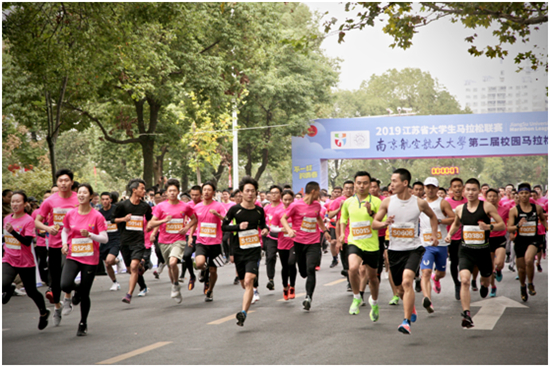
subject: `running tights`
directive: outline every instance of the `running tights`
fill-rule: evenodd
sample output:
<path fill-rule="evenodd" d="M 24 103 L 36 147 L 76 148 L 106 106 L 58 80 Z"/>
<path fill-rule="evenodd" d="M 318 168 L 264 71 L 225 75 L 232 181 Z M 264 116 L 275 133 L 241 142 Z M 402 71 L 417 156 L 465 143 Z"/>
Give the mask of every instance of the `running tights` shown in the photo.
<path fill-rule="evenodd" d="M 296 261 L 301 277 L 306 278 L 306 294 L 311 298 L 312 298 L 316 283 L 316 272 L 315 267 L 320 263 L 320 245 L 319 243 L 307 245 L 295 242 L 295 247 L 294 245 Z"/>
<path fill-rule="evenodd" d="M 295 283 L 297 275 L 296 261 L 296 257 L 294 248 L 287 250 L 278 250 L 280 259 L 282 266 L 281 274 L 282 278 L 282 284 L 285 289 L 289 285 L 288 281 L 290 276 L 290 286 L 295 288 Z"/>
<path fill-rule="evenodd" d="M 61 284 L 62 262 L 62 257 L 61 248 L 52 248 L 50 247 L 48 251 L 48 266 L 51 280 L 50 287 L 52 291 L 54 299 L 54 303 L 60 303 L 61 288 Z"/>
<path fill-rule="evenodd" d="M 450 262 L 450 268 L 452 279 L 456 287 L 462 286 L 460 281 L 458 269 L 459 265 L 459 261 L 458 254 L 461 241 L 459 240 L 452 240 L 448 247 Z"/>
<path fill-rule="evenodd" d="M 78 262 L 71 259 L 67 259 L 64 266 L 61 278 L 61 288 L 65 293 L 69 293 L 74 290 L 77 292 L 81 300 L 80 306 L 81 314 L 81 318 L 80 322 L 87 325 L 87 319 L 91 305 L 90 294 L 91 289 L 95 276 L 97 265 L 89 265 Z M 80 271 L 81 275 L 81 281 L 79 285 L 77 285 L 74 280 Z"/>
<path fill-rule="evenodd" d="M 266 266 L 267 276 L 269 280 L 274 279 L 275 275 L 275 268 L 276 264 L 277 256 L 276 257 L 277 251 L 278 241 L 268 237 L 265 237 L 264 243 L 264 247 L 266 254 Z"/>
<path fill-rule="evenodd" d="M 47 247 L 43 246 L 37 246 L 34 248 L 38 263 L 38 268 L 40 277 L 43 283 L 49 285 L 51 284 L 50 276 L 48 270 L 48 251 Z"/>
<path fill-rule="evenodd" d="M 11 285 L 18 273 L 25 288 L 27 295 L 34 301 L 40 312 L 40 314 L 45 314 L 46 312 L 44 297 L 36 288 L 36 271 L 35 267 L 22 268 L 14 267 L 8 263 L 4 262 L 2 265 L 2 292 L 5 293 L 10 292 Z"/>

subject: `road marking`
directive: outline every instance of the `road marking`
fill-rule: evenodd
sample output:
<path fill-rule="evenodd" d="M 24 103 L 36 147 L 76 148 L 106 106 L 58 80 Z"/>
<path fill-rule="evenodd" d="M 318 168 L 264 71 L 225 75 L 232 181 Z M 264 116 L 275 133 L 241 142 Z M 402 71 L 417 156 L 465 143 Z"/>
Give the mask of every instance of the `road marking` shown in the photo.
<path fill-rule="evenodd" d="M 233 320 L 237 317 L 235 315 L 231 315 L 208 323 L 208 325 L 218 325 L 231 320 Z M 256 311 L 248 311 L 247 314 L 249 314 L 254 312 Z"/>
<path fill-rule="evenodd" d="M 330 286 L 338 284 L 346 281 L 348 279 L 345 278 L 341 279 L 340 279 L 323 285 L 326 286 Z"/>
<path fill-rule="evenodd" d="M 473 317 L 474 325 L 476 325 L 469 330 L 493 330 L 500 317 L 501 317 L 507 307 L 514 308 L 528 308 L 528 307 L 507 297 L 502 296 L 472 303 L 471 306 L 476 307 L 481 307 L 477 314 Z"/>
<path fill-rule="evenodd" d="M 115 357 L 96 363 L 97 364 L 113 364 L 132 357 L 148 352 L 157 348 L 159 348 L 168 344 L 172 343 L 172 341 L 167 341 L 169 342 L 158 342 L 142 348 L 123 354 L 119 356 Z"/>
<path fill-rule="evenodd" d="M 300 294 L 295 294 L 295 297 L 301 297 L 306 295 L 306 293 L 298 293 Z M 284 298 L 280 299 L 279 298 L 278 302 L 285 302 Z"/>
<path fill-rule="evenodd" d="M 7 328 L 6 329 L 2 329 L 2 331 L 7 331 L 11 329 Z"/>

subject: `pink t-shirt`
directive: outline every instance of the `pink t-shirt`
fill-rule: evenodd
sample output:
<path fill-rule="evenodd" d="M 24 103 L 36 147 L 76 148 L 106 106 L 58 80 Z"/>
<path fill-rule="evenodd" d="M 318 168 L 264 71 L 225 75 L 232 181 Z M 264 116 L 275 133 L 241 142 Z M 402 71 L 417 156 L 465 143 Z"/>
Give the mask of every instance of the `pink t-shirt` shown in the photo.
<path fill-rule="evenodd" d="M 273 223 L 272 223 L 274 215 L 279 211 L 284 210 L 284 205 L 281 201 L 277 206 L 273 207 L 272 206 L 271 204 L 267 204 L 264 208 L 264 210 L 266 218 L 266 226 L 271 227 Z M 268 237 L 274 240 L 276 240 L 279 238 L 275 238 L 268 234 L 267 238 Z"/>
<path fill-rule="evenodd" d="M 455 201 L 452 197 L 450 198 L 446 198 L 446 199 L 450 204 L 453 210 L 460 205 L 467 203 L 467 199 L 465 197 L 460 201 Z M 460 229 L 451 237 L 451 240 L 461 240 L 462 238 L 462 228 L 458 228 Z M 447 231 L 449 231 L 451 227 L 451 225 L 447 226 Z"/>
<path fill-rule="evenodd" d="M 152 242 L 150 241 L 150 237 L 154 230 L 153 228 L 153 230 L 148 232 L 145 229 L 144 234 L 144 245 L 146 249 L 150 249 L 152 246 Z M 144 218 L 144 228 L 147 228 L 147 221 L 145 217 Z"/>
<path fill-rule="evenodd" d="M 212 201 L 210 204 L 205 206 L 203 202 L 197 204 L 194 208 L 195 214 L 198 220 L 196 235 L 197 235 L 197 243 L 205 245 L 218 245 L 222 243 L 223 234 L 221 228 L 222 220 L 215 215 L 208 212 L 212 209 L 216 211 L 223 217 L 226 215 L 226 207 L 217 201 Z"/>
<path fill-rule="evenodd" d="M 14 267 L 26 268 L 35 266 L 35 263 L 32 251 L 32 243 L 29 247 L 22 244 L 13 236 L 4 229 L 4 245 L 5 252 L 2 261 L 7 263 Z M 4 218 L 4 228 L 7 223 L 11 223 L 12 226 L 17 233 L 24 237 L 29 236 L 35 237 L 35 226 L 33 218 L 27 214 L 23 215 L 21 218 L 13 219 L 13 213 Z"/>
<path fill-rule="evenodd" d="M 277 248 L 280 250 L 287 250 L 291 249 L 294 245 L 294 241 L 287 234 L 283 232 L 278 232 L 278 244 Z M 286 211 L 283 204 L 281 209 L 274 212 L 271 224 L 277 227 L 283 227 L 281 221 L 282 216 L 286 213 Z M 287 221 L 292 229 L 292 218 L 288 217 Z"/>
<path fill-rule="evenodd" d="M 228 209 L 230 208 L 235 205 L 236 205 L 235 202 L 231 201 L 227 202 L 229 203 L 220 203 L 225 206 L 226 211 L 230 210 Z"/>
<path fill-rule="evenodd" d="M 48 246 L 51 248 L 62 248 L 61 232 L 63 228 L 63 223 L 65 215 L 71 210 L 79 206 L 76 192 L 72 192 L 71 196 L 67 199 L 59 197 L 58 193 L 54 193 L 44 201 L 39 209 L 39 214 L 44 218 L 48 218 L 48 226 L 52 226 L 57 223 L 60 227 L 58 234 L 56 236 L 48 235 Z"/>
<path fill-rule="evenodd" d="M 343 202 L 348 199 L 348 198 L 343 195 L 332 201 L 332 202 L 330 206 L 330 211 L 332 211 L 336 210 L 343 205 Z M 349 234 L 349 224 L 348 222 L 348 226 L 346 226 L 344 242 L 345 243 L 347 243 L 348 238 Z M 336 223 L 339 224 L 340 222 L 341 215 L 341 211 L 339 211 L 336 216 Z"/>
<path fill-rule="evenodd" d="M 317 223 L 317 217 L 320 217 L 321 207 L 320 203 L 316 201 L 309 205 L 305 203 L 302 199 L 298 201 L 291 203 L 287 210 L 286 214 L 291 219 L 294 226 L 293 229 L 297 234 L 293 241 L 303 244 L 314 244 L 319 243 L 319 229 Z"/>
<path fill-rule="evenodd" d="M 91 233 L 98 234 L 107 230 L 107 226 L 105 218 L 96 210 L 91 210 L 87 215 L 82 215 L 78 213 L 78 207 L 68 212 L 65 216 L 63 221 L 64 227 L 71 229 L 68 238 L 68 252 L 67 259 L 71 259 L 80 263 L 90 265 L 97 265 L 99 262 L 99 250 L 100 244 L 88 237 L 84 237 L 80 234 L 80 230 L 86 230 Z"/>
<path fill-rule="evenodd" d="M 543 225 L 541 220 L 539 217 L 539 222 L 537 228 L 537 234 L 540 235 L 544 235 L 546 232 L 544 225 Z M 539 198 L 536 202 L 536 203 L 544 209 L 547 204 L 548 201 L 543 197 L 544 198 Z"/>
<path fill-rule="evenodd" d="M 161 220 L 170 215 L 172 217 L 171 221 L 165 224 L 161 224 L 159 230 L 159 243 L 166 244 L 171 244 L 177 241 L 185 241 L 185 236 L 178 233 L 184 226 L 185 217 L 189 218 L 193 216 L 194 212 L 193 208 L 188 204 L 181 201 L 177 205 L 170 204 L 169 200 L 161 203 L 153 208 L 153 214 L 157 219 Z"/>
<path fill-rule="evenodd" d="M 47 232 L 43 230 L 39 230 L 35 228 L 36 238 L 37 239 L 36 246 L 41 247 L 46 247 L 46 239 L 47 238 L 38 236 L 39 232 L 41 234 L 46 234 Z M 34 210 L 31 216 L 33 220 L 35 220 L 38 214 L 38 210 Z M 44 223 L 47 223 L 47 220 L 44 220 Z"/>
<path fill-rule="evenodd" d="M 507 225 L 510 209 L 508 206 L 498 205 L 497 210 L 497 211 L 499 215 L 503 220 L 505 224 L 506 227 Z M 490 233 L 490 237 L 496 237 L 505 236 L 507 231 L 506 230 L 506 229 L 502 231 L 491 231 Z M 491 218 L 491 223 L 495 223 L 495 219 Z"/>
<path fill-rule="evenodd" d="M 192 199 L 191 201 L 187 203 L 190 208 L 194 210 L 194 207 L 199 203 L 195 204 L 195 203 Z M 185 222 L 186 224 L 190 222 L 191 219 L 188 217 Z M 190 229 L 186 234 L 187 236 L 191 236 Z M 195 234 L 193 235 L 196 235 L 196 231 Z"/>

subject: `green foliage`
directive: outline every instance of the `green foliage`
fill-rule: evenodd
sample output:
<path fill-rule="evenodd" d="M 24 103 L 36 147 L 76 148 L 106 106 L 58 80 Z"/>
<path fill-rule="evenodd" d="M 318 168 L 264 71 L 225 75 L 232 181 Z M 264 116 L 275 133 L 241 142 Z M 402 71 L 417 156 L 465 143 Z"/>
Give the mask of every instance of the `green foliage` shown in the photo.
<path fill-rule="evenodd" d="M 24 190 L 28 196 L 33 196 L 40 200 L 42 198 L 45 191 L 51 188 L 51 174 L 48 168 L 40 167 L 35 167 L 34 169 L 26 172 L 18 172 L 14 174 L 10 172 L 2 175 L 2 185 L 3 189 Z"/>

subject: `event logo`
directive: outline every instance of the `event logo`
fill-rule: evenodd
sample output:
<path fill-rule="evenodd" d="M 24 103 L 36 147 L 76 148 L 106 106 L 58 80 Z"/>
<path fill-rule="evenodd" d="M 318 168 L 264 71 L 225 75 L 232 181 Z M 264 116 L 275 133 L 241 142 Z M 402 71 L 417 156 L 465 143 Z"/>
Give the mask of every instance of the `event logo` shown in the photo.
<path fill-rule="evenodd" d="M 335 133 L 334 136 L 334 144 L 338 147 L 340 148 L 345 145 L 347 140 L 346 137 L 346 133 Z"/>
<path fill-rule="evenodd" d="M 367 131 L 339 131 L 331 132 L 331 149 L 370 149 L 370 133 L 367 129 Z"/>

